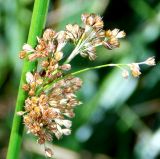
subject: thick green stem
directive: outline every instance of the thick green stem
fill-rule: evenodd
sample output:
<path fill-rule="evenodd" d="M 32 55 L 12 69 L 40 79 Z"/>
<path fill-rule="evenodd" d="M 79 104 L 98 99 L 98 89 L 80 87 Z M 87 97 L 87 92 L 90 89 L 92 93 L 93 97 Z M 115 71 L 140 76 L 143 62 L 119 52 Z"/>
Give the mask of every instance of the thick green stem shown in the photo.
<path fill-rule="evenodd" d="M 7 159 L 18 159 L 18 157 L 21 145 L 22 140 L 23 130 L 22 117 L 16 115 L 16 112 L 23 110 L 24 102 L 27 96 L 27 95 L 22 88 L 22 86 L 25 82 L 25 78 L 26 72 L 35 70 L 36 68 L 36 62 L 30 62 L 27 60 L 25 60 L 22 72 L 20 84 L 18 94 L 17 100 L 14 117 L 13 120 L 12 128 L 10 138 L 7 156 Z M 48 10 L 49 0 L 35 0 L 34 5 L 32 18 L 29 32 L 28 41 L 27 43 L 34 47 L 36 46 L 37 41 L 36 37 L 41 35 L 44 25 L 45 25 L 47 12 Z"/>

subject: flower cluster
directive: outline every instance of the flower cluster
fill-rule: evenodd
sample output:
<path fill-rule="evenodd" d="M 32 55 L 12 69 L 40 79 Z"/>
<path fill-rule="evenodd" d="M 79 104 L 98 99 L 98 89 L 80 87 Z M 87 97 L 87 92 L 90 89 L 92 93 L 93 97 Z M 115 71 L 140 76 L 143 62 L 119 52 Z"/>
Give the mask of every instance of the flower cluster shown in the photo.
<path fill-rule="evenodd" d="M 120 38 L 126 37 L 124 36 L 126 35 L 124 31 L 119 31 L 119 29 L 113 29 L 115 30 L 110 31 L 112 30 L 107 30 L 105 33 L 105 41 L 104 39 L 103 44 L 106 48 L 111 49 L 115 48 L 120 46 L 120 42 L 117 40 Z"/>
<path fill-rule="evenodd" d="M 28 129 L 29 134 L 30 132 L 37 136 L 38 136 L 38 143 L 43 144 L 47 141 L 52 141 L 52 136 L 50 135 L 54 133 L 57 138 L 60 139 L 63 134 L 68 136 L 71 132 L 70 128 L 71 126 L 71 121 L 67 119 L 65 119 L 66 117 L 70 118 L 74 117 L 74 114 L 73 109 L 75 106 L 80 104 L 80 103 L 76 98 L 74 92 L 78 90 L 81 86 L 82 82 L 79 78 L 68 77 L 68 78 L 61 80 L 54 84 L 48 95 L 44 93 L 42 93 L 38 96 L 31 96 L 26 99 L 25 103 L 25 107 L 24 122 Z"/>
<path fill-rule="evenodd" d="M 121 66 L 125 66 L 129 67 L 129 71 L 130 70 L 133 77 L 139 77 L 141 74 L 140 69 L 140 65 L 144 65 L 153 66 L 155 65 L 155 58 L 153 57 L 151 57 L 149 58 L 143 62 L 136 63 L 126 64 L 117 64 L 123 71 L 122 70 L 122 75 L 124 78 L 128 78 L 129 77 L 129 73 L 127 69 L 121 67 Z"/>
<path fill-rule="evenodd" d="M 75 93 L 81 88 L 82 82 L 80 78 L 73 76 L 77 73 L 72 73 L 66 72 L 72 69 L 70 63 L 73 58 L 79 54 L 83 57 L 87 57 L 91 60 L 96 60 L 96 47 L 103 46 L 108 49 L 113 49 L 120 46 L 119 39 L 124 37 L 125 35 L 124 31 L 119 31 L 119 29 L 109 30 L 104 30 L 103 28 L 104 24 L 101 17 L 95 14 L 82 14 L 81 18 L 83 23 L 83 27 L 76 24 L 72 25 L 73 24 L 67 24 L 65 30 L 57 32 L 51 29 L 46 29 L 43 34 L 41 38 L 37 37 L 37 44 L 35 48 L 28 44 L 23 44 L 23 49 L 18 56 L 22 59 L 25 58 L 30 62 L 36 60 L 38 64 L 37 69 L 26 73 L 26 83 L 24 83 L 22 87 L 24 91 L 28 92 L 28 97 L 26 98 L 24 107 L 24 111 L 17 112 L 18 115 L 22 115 L 25 126 L 26 125 L 28 132 L 34 134 L 38 139 L 38 144 L 45 144 L 46 141 L 53 141 L 53 134 L 58 140 L 64 135 L 69 135 L 71 132 L 71 127 L 72 123 L 69 119 L 74 117 L 74 107 L 82 103 L 77 99 Z M 122 76 L 126 79 L 129 75 L 128 69 L 123 68 L 127 66 L 130 70 L 133 76 L 137 77 L 141 74 L 139 65 L 141 64 L 154 65 L 155 63 L 154 58 L 150 58 L 144 62 L 128 64 L 107 64 L 100 67 L 115 66 L 122 69 Z M 65 63 L 61 60 L 65 58 L 63 49 L 68 42 L 72 43 L 75 47 L 68 57 L 65 59 Z M 51 158 L 52 152 L 49 148 L 45 148 L 46 155 Z M 90 69 L 85 69 L 78 72 L 79 73 Z"/>

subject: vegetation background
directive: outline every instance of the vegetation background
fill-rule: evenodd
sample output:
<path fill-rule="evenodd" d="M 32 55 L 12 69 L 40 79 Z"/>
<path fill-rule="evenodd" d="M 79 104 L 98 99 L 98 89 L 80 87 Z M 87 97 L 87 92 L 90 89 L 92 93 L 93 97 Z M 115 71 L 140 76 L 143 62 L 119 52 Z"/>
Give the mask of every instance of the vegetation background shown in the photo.
<path fill-rule="evenodd" d="M 151 159 L 160 159 L 160 88 L 160 67 L 158 62 L 160 59 L 160 0 L 79 0 L 53 0 L 50 4 L 46 27 L 51 27 L 57 30 L 64 29 L 65 25 L 69 23 L 81 23 L 80 15 L 85 12 L 93 12 L 102 15 L 106 28 L 109 29 L 119 28 L 127 33 L 127 37 L 121 41 L 121 47 L 113 51 L 108 51 L 100 47 L 97 51 L 98 57 L 95 62 L 90 62 L 77 56 L 72 66 L 76 69 L 108 63 L 142 61 L 151 56 L 156 56 L 157 65 L 151 68 L 143 67 L 141 77 L 137 79 L 131 77 L 125 81 L 121 76 L 121 72 L 117 69 L 111 68 L 106 68 L 99 70 L 86 72 L 80 76 L 84 81 L 84 85 L 78 95 L 84 104 L 76 108 L 76 116 L 73 122 L 72 135 L 65 137 L 59 141 L 55 139 L 53 147 L 56 159 Z M 12 122 L 21 71 L 22 66 L 22 62 L 18 57 L 18 53 L 25 42 L 27 38 L 34 0 L 6 0 L 4 1 L 0 0 L 0 158 L 5 159 Z M 31 136 L 24 133 L 24 137 L 21 152 L 21 159 L 45 159 L 42 147 L 36 143 L 36 139 Z M 66 48 L 68 53 L 72 50 L 71 45 Z"/>

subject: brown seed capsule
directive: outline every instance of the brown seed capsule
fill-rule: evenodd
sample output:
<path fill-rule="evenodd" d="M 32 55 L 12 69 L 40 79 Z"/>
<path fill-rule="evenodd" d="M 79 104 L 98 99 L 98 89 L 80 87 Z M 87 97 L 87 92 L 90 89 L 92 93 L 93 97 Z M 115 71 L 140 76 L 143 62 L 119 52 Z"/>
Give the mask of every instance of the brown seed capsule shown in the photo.
<path fill-rule="evenodd" d="M 27 53 L 25 52 L 27 51 L 20 51 L 19 56 L 20 60 L 21 59 L 25 58 Z"/>
<path fill-rule="evenodd" d="M 38 41 L 39 43 L 36 48 L 37 51 L 43 51 L 46 47 L 46 42 L 42 39 L 38 38 Z"/>
<path fill-rule="evenodd" d="M 131 63 L 133 64 L 128 64 L 129 67 L 133 76 L 135 77 L 139 77 L 140 74 L 141 76 L 140 68 L 138 63 Z"/>
<path fill-rule="evenodd" d="M 43 51 L 45 47 L 42 46 L 44 45 L 37 45 L 36 50 L 39 51 Z"/>
<path fill-rule="evenodd" d="M 24 84 L 22 87 L 23 90 L 28 91 L 29 89 L 29 85 L 28 84 Z"/>
<path fill-rule="evenodd" d="M 109 39 L 108 42 L 108 43 L 114 47 L 119 47 L 120 44 L 117 38 L 113 37 Z"/>
<path fill-rule="evenodd" d="M 28 94 L 31 96 L 35 95 L 35 91 L 32 89 L 31 89 Z"/>
<path fill-rule="evenodd" d="M 95 30 L 98 30 L 103 28 L 103 24 L 104 25 L 101 17 L 95 14 L 82 14 L 81 20 L 82 18 L 82 20 L 85 25 L 93 27 Z"/>
<path fill-rule="evenodd" d="M 105 33 L 106 38 L 107 37 L 111 37 L 112 35 L 112 34 L 111 30 L 107 30 Z"/>
<path fill-rule="evenodd" d="M 102 28 L 104 25 L 103 21 L 99 21 L 95 23 L 94 26 L 94 27 L 98 29 L 98 28 Z"/>

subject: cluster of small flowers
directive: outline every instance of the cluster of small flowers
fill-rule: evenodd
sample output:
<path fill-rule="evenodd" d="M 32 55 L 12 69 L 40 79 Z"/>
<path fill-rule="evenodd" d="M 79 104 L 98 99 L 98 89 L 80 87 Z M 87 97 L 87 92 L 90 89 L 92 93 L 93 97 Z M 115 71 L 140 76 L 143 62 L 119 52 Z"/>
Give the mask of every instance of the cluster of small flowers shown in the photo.
<path fill-rule="evenodd" d="M 90 60 L 95 60 L 96 58 L 96 47 L 100 46 L 101 45 L 105 46 L 108 49 L 112 49 L 118 47 L 119 47 L 119 43 L 118 39 L 121 38 L 123 38 L 125 35 L 124 31 L 120 31 L 119 33 L 119 29 L 110 30 L 106 30 L 106 32 L 103 28 L 104 24 L 101 17 L 97 15 L 93 14 L 82 14 L 82 16 L 81 18 L 84 25 L 84 28 L 80 27 L 77 25 L 68 24 L 66 27 L 67 39 L 69 39 L 77 46 L 71 54 L 67 61 L 69 62 L 78 54 L 79 54 L 83 57 L 89 57 Z"/>
<path fill-rule="evenodd" d="M 76 98 L 74 92 L 78 90 L 81 87 L 82 81 L 78 78 L 69 77 L 67 78 L 59 81 L 54 84 L 48 95 L 44 93 L 42 93 L 38 96 L 32 96 L 28 97 L 25 101 L 25 111 L 23 116 L 24 118 L 24 122 L 28 129 L 28 133 L 32 133 L 37 136 L 38 136 L 38 143 L 40 144 L 44 144 L 46 140 L 47 141 L 52 141 L 52 136 L 50 135 L 54 133 L 57 138 L 60 139 L 63 134 L 65 135 L 69 135 L 71 131 L 70 129 L 71 125 L 71 121 L 64 118 L 70 118 L 74 117 L 74 115 L 73 108 L 77 105 L 81 104 Z"/>
<path fill-rule="evenodd" d="M 133 77 L 139 77 L 141 74 L 140 69 L 140 65 L 144 65 L 153 66 L 155 65 L 155 58 L 153 57 L 151 57 L 149 58 L 143 62 L 136 63 L 126 64 L 123 65 L 129 67 L 130 70 Z M 122 68 L 123 72 L 122 70 L 122 77 L 127 78 L 129 77 L 129 73 L 127 69 Z"/>
<path fill-rule="evenodd" d="M 113 49 L 119 47 L 120 43 L 119 43 L 118 39 L 125 37 L 125 32 L 118 29 L 110 30 L 103 30 L 104 25 L 101 17 L 95 14 L 82 14 L 81 18 L 84 25 L 84 27 L 80 27 L 79 25 L 75 24 L 74 25 L 70 24 L 66 25 L 65 31 L 56 32 L 51 29 L 46 29 L 43 34 L 42 38 L 37 37 L 38 45 L 34 48 L 28 44 L 24 44 L 23 49 L 18 56 L 22 59 L 25 58 L 31 61 L 36 60 L 38 63 L 36 71 L 26 73 L 26 83 L 22 86 L 25 91 L 28 92 L 28 96 L 25 102 L 24 111 L 17 112 L 18 115 L 23 115 L 23 120 L 28 130 L 28 133 L 31 133 L 38 137 L 38 144 L 45 144 L 46 141 L 52 141 L 52 134 L 54 134 L 57 139 L 60 139 L 62 135 L 69 135 L 71 132 L 70 128 L 72 124 L 69 118 L 74 117 L 74 107 L 82 103 L 76 99 L 75 92 L 79 90 L 83 82 L 77 77 L 75 77 L 69 73 L 67 73 L 71 68 L 70 62 L 73 58 L 79 54 L 83 57 L 87 57 L 91 60 L 96 60 L 96 47 L 101 45 L 108 49 Z M 150 58 L 144 62 L 140 63 L 125 64 L 125 66 L 128 66 L 131 71 L 133 76 L 136 77 L 140 75 L 140 70 L 139 65 L 142 64 L 155 65 L 154 58 Z M 63 64 L 61 64 L 64 57 L 63 49 L 68 42 L 74 43 L 75 47 L 66 60 Z M 123 68 L 122 76 L 126 78 L 130 75 L 127 70 Z M 52 157 L 52 152 L 49 148 L 45 148 L 46 153 L 48 157 Z M 118 64 L 114 64 L 111 66 L 118 66 L 119 68 L 123 65 Z"/>

